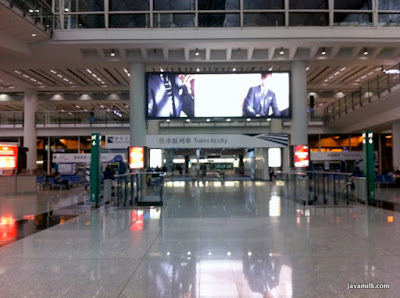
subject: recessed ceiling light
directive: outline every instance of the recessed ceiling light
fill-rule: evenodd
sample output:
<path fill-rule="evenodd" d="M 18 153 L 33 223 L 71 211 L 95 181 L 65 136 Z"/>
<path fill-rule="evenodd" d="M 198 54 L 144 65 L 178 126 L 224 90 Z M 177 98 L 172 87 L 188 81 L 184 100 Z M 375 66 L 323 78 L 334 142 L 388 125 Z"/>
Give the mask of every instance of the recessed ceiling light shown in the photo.
<path fill-rule="evenodd" d="M 363 53 L 364 55 L 368 55 L 368 51 L 367 48 L 365 48 Z"/>
<path fill-rule="evenodd" d="M 236 70 L 235 66 L 232 70 L 234 73 Z"/>
<path fill-rule="evenodd" d="M 114 48 L 113 50 L 112 48 L 110 56 L 111 55 L 113 57 L 116 55 L 115 52 Z"/>
<path fill-rule="evenodd" d="M 33 32 L 32 37 L 36 37 L 37 35 L 38 34 L 34 33 Z"/>
<path fill-rule="evenodd" d="M 65 8 L 64 10 L 65 12 L 69 12 L 69 8 Z"/>
<path fill-rule="evenodd" d="M 186 119 L 186 122 L 190 122 L 191 120 L 190 119 Z"/>
<path fill-rule="evenodd" d="M 200 68 L 197 68 L 197 72 L 200 72 Z"/>
<path fill-rule="evenodd" d="M 210 119 L 206 119 L 207 122 L 210 122 Z"/>
<path fill-rule="evenodd" d="M 247 118 L 246 121 L 249 122 L 252 120 L 249 118 Z"/>
<path fill-rule="evenodd" d="M 195 56 L 199 56 L 200 54 L 197 50 L 195 53 Z"/>
<path fill-rule="evenodd" d="M 228 122 L 230 122 L 232 120 L 229 118 L 225 120 Z"/>
<path fill-rule="evenodd" d="M 324 55 L 326 54 L 326 52 L 325 48 L 322 48 L 321 54 Z"/>
<path fill-rule="evenodd" d="M 160 72 L 163 72 L 164 71 L 162 67 L 160 67 Z"/>
<path fill-rule="evenodd" d="M 33 9 L 29 9 L 29 12 L 32 13 L 33 13 Z"/>
<path fill-rule="evenodd" d="M 281 48 L 279 54 L 282 55 L 284 54 L 284 51 L 282 47 Z"/>

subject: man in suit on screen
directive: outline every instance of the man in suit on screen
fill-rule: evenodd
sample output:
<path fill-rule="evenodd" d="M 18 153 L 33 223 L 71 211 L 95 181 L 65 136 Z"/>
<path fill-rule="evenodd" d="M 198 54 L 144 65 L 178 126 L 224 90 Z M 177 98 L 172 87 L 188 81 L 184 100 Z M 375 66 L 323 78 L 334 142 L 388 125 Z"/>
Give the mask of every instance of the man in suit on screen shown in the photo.
<path fill-rule="evenodd" d="M 187 86 L 190 86 L 189 78 L 193 79 L 193 77 L 182 75 L 168 74 L 163 73 L 159 74 L 150 75 L 148 81 L 148 116 L 153 117 L 169 117 L 173 118 L 178 117 L 194 117 L 194 101 L 193 90 Z"/>
<path fill-rule="evenodd" d="M 261 84 L 257 86 L 250 88 L 246 97 L 243 104 L 243 116 L 257 117 L 280 116 L 281 113 L 277 105 L 275 93 L 270 90 L 272 75 L 273 74 L 264 72 L 265 73 L 261 73 Z M 272 114 L 270 114 L 270 107 L 272 110 Z"/>

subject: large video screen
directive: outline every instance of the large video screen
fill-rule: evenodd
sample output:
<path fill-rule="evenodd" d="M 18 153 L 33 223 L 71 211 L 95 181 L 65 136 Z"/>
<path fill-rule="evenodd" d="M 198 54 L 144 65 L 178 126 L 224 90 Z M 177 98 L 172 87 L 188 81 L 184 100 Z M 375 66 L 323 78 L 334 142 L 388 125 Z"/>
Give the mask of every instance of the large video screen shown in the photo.
<path fill-rule="evenodd" d="M 291 118 L 290 89 L 290 72 L 237 73 L 231 74 L 188 74 L 164 73 L 147 73 L 147 118 L 217 118 L 221 117 L 232 118 L 238 117 L 251 118 Z"/>

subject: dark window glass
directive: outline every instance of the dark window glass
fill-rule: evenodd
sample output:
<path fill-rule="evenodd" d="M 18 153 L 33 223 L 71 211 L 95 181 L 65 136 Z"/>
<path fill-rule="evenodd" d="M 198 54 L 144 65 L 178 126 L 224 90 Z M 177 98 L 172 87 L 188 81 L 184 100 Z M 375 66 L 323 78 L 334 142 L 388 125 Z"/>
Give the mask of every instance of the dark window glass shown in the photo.
<path fill-rule="evenodd" d="M 159 28 L 183 28 L 188 27 L 193 28 L 194 26 L 194 21 L 195 15 L 193 14 L 172 14 L 167 13 L 163 14 L 154 14 L 153 23 L 154 21 L 154 27 Z"/>
<path fill-rule="evenodd" d="M 112 13 L 109 17 L 110 23 L 110 28 L 148 28 L 149 26 L 149 15 L 147 14 L 120 14 L 112 15 Z"/>
<path fill-rule="evenodd" d="M 272 26 L 284 26 L 284 14 L 282 13 L 245 13 L 243 23 L 244 21 L 244 27 L 253 27 Z"/>
<path fill-rule="evenodd" d="M 289 26 L 328 26 L 329 24 L 329 17 L 328 13 L 290 13 L 289 18 Z"/>
<path fill-rule="evenodd" d="M 289 3 L 289 8 L 292 9 L 327 9 L 329 8 L 328 4 L 328 0 L 311 0 L 313 1 L 307 0 L 302 1 L 296 0 L 290 0 Z"/>
<path fill-rule="evenodd" d="M 229 14 L 217 13 L 207 14 L 201 13 L 198 18 L 199 26 L 200 27 L 236 27 L 240 26 L 240 18 L 239 14 Z"/>
<path fill-rule="evenodd" d="M 372 25 L 372 14 L 364 14 L 358 13 L 360 14 L 354 13 L 335 13 L 334 16 L 334 23 L 335 25 L 348 26 L 368 26 Z"/>
<path fill-rule="evenodd" d="M 378 17 L 378 22 L 379 26 L 399 26 L 400 24 L 400 14 L 379 14 Z"/>
<path fill-rule="evenodd" d="M 99 28 L 103 28 L 105 27 L 104 16 L 103 14 L 99 15 L 65 15 L 64 18 L 64 28 L 67 29 L 82 29 Z"/>
<path fill-rule="evenodd" d="M 153 5 L 154 5 L 153 9 L 157 11 L 158 10 L 172 10 L 170 11 L 179 10 L 194 10 L 195 7 L 194 0 L 154 0 Z"/>
<path fill-rule="evenodd" d="M 109 3 L 110 11 L 148 11 L 150 7 L 149 4 L 149 0 L 137 0 L 133 1 L 119 0 L 109 0 L 110 2 Z"/>
<path fill-rule="evenodd" d="M 198 0 L 198 9 L 201 10 L 238 10 L 240 9 L 240 5 L 239 0 Z"/>
<path fill-rule="evenodd" d="M 80 12 L 99 11 L 104 11 L 104 0 L 89 0 L 83 1 L 69 0 L 65 0 L 64 5 L 64 10 L 67 9 L 71 12 Z"/>
<path fill-rule="evenodd" d="M 400 10 L 400 1 L 396 0 L 379 0 L 378 5 L 378 9 L 381 10 Z"/>
<path fill-rule="evenodd" d="M 372 8 L 371 0 L 334 0 L 334 8 L 337 9 L 346 9 L 350 10 L 357 9 L 371 10 Z"/>
<path fill-rule="evenodd" d="M 284 0 L 243 0 L 244 9 L 284 9 Z"/>

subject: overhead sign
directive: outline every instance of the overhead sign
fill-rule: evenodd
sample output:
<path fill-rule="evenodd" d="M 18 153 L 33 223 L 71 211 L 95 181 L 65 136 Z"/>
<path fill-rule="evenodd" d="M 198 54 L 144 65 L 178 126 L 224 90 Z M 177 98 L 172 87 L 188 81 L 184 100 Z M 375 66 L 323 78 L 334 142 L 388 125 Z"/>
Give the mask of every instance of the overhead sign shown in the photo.
<path fill-rule="evenodd" d="M 132 169 L 143 169 L 144 167 L 144 147 L 130 147 L 129 150 L 129 168 Z"/>
<path fill-rule="evenodd" d="M 58 154 L 53 154 L 53 159 L 51 160 L 55 163 L 87 163 L 89 164 L 91 160 L 91 154 L 89 153 L 80 154 L 68 153 L 56 153 Z M 113 162 L 126 160 L 126 153 L 102 153 L 100 157 L 101 162 Z"/>
<path fill-rule="evenodd" d="M 297 145 L 295 146 L 294 147 L 294 166 L 297 167 L 308 167 L 309 165 L 309 157 L 308 146 L 306 145 Z"/>
<path fill-rule="evenodd" d="M 17 168 L 18 154 L 18 147 L 16 146 L 1 146 L 0 144 L 0 169 L 13 169 Z"/>
<path fill-rule="evenodd" d="M 105 141 L 106 140 L 105 144 L 105 148 L 108 149 L 125 149 L 129 147 L 130 146 L 129 141 L 130 143 L 130 136 L 128 135 L 106 135 Z"/>
<path fill-rule="evenodd" d="M 320 152 L 312 151 L 314 152 L 310 152 L 310 159 L 313 161 L 337 160 L 359 160 L 363 159 L 363 152 L 361 151 L 353 151 L 333 152 Z"/>
<path fill-rule="evenodd" d="M 288 146 L 288 134 L 260 134 L 256 135 L 246 134 L 225 134 L 221 135 L 217 134 L 207 134 L 191 135 L 184 134 L 180 135 L 146 135 L 146 145 L 150 148 L 157 148 L 161 149 L 168 148 L 244 148 L 282 148 Z M 106 148 L 111 149 L 115 148 L 124 149 L 130 146 L 129 141 L 129 136 L 125 135 L 119 136 L 106 136 Z M 109 142 L 113 139 L 113 143 Z"/>

